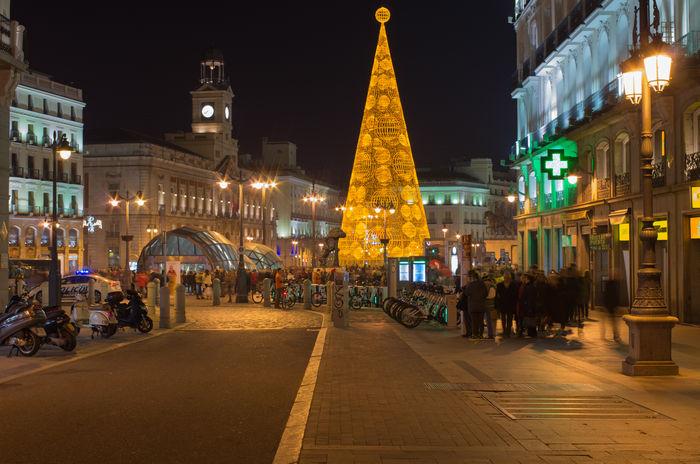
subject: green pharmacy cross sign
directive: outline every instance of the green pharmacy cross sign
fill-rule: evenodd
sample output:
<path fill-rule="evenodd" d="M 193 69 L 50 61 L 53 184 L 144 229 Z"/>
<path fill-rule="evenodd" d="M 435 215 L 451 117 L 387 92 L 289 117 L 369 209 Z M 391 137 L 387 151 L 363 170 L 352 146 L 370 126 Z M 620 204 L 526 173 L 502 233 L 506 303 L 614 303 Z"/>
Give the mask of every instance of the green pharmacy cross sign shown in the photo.
<path fill-rule="evenodd" d="M 546 155 L 541 158 L 541 171 L 547 173 L 550 180 L 560 180 L 566 178 L 572 166 L 572 160 L 567 158 L 563 149 L 549 149 Z"/>

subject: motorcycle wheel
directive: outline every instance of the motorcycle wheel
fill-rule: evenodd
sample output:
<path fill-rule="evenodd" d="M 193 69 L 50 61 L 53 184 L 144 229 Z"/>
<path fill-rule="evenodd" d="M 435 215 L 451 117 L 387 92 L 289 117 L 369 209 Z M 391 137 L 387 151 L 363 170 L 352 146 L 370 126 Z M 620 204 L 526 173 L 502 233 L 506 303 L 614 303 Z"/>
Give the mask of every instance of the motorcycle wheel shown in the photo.
<path fill-rule="evenodd" d="M 23 330 L 21 337 L 26 344 L 17 347 L 21 355 L 26 357 L 30 357 L 35 355 L 38 351 L 41 345 L 39 338 L 32 331 L 28 330 Z"/>
<path fill-rule="evenodd" d="M 100 335 L 104 338 L 109 338 L 113 336 L 117 331 L 118 327 L 117 328 L 117 324 L 110 324 L 105 328 L 104 328 L 100 331 Z"/>
<path fill-rule="evenodd" d="M 142 333 L 147 333 L 151 331 L 153 327 L 153 322 L 151 318 L 147 316 L 144 316 L 139 322 L 137 326 L 137 330 L 138 330 Z"/>
<path fill-rule="evenodd" d="M 65 344 L 60 347 L 65 351 L 70 352 L 72 351 L 76 348 L 77 344 L 77 335 L 74 333 L 65 332 L 64 331 L 63 336 L 67 338 L 67 340 Z"/>

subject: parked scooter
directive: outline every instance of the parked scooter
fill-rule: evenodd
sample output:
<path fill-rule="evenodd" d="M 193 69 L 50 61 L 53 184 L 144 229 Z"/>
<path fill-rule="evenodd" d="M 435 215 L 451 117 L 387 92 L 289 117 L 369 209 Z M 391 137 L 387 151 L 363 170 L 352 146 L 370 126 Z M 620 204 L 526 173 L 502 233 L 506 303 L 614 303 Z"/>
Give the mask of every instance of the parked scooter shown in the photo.
<path fill-rule="evenodd" d="M 126 297 L 128 303 L 123 303 L 124 295 L 120 292 L 112 292 L 107 296 L 106 301 L 115 312 L 118 323 L 118 327 L 128 327 L 133 328 L 143 333 L 147 333 L 151 331 L 153 327 L 153 320 L 147 315 L 148 311 L 139 294 L 133 290 L 127 290 Z"/>
<path fill-rule="evenodd" d="M 17 314 L 24 310 L 39 310 L 43 311 L 46 317 L 44 325 L 44 333 L 39 335 L 39 341 L 40 345 L 49 344 L 57 346 L 66 351 L 73 351 L 77 345 L 77 335 L 79 331 L 78 327 L 72 323 L 70 319 L 63 309 L 59 306 L 41 308 L 40 304 L 36 301 L 31 301 L 26 293 L 21 297 L 16 295 L 11 298 L 5 309 L 5 314 Z"/>
<path fill-rule="evenodd" d="M 92 329 L 92 338 L 94 338 L 95 334 L 99 334 L 103 338 L 109 338 L 117 332 L 118 327 L 118 323 L 115 312 L 108 303 L 87 307 L 88 314 L 86 326 Z M 82 306 L 87 304 L 82 295 L 77 295 L 75 301 L 71 307 L 71 318 L 75 324 L 80 325 L 81 321 L 86 320 L 81 315 Z"/>
<path fill-rule="evenodd" d="M 41 338 L 47 336 L 43 326 L 46 321 L 46 315 L 43 310 L 36 310 L 29 307 L 20 308 L 18 305 L 13 307 L 13 310 L 0 315 L 0 345 L 8 346 L 12 347 L 8 355 L 9 358 L 16 351 L 17 354 L 24 356 L 32 356 L 37 353 L 41 345 Z"/>

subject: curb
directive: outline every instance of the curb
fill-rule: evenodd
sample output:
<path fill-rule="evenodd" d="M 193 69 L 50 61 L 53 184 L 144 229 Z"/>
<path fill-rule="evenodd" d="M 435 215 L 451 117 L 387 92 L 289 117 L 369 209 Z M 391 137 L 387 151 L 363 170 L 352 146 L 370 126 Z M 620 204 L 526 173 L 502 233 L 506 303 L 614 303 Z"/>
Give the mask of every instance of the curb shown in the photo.
<path fill-rule="evenodd" d="M 298 463 L 312 400 L 317 380 L 320 363 L 324 348 L 328 326 L 328 319 L 325 313 L 319 313 L 324 317 L 300 386 L 293 404 L 272 464 L 294 464 Z"/>

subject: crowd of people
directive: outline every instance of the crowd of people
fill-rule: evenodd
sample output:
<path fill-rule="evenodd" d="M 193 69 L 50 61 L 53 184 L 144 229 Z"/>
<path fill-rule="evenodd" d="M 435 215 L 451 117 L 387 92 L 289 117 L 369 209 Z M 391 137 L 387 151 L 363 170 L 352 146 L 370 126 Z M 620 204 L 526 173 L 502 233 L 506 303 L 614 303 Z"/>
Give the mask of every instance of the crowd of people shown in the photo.
<path fill-rule="evenodd" d="M 471 270 L 468 275 L 468 283 L 461 289 L 457 307 L 460 314 L 461 333 L 463 337 L 478 338 L 494 338 L 496 334 L 496 321 L 500 319 L 503 337 L 519 336 L 536 337 L 540 334 L 553 332 L 557 335 L 564 335 L 568 324 L 582 327 L 584 320 L 588 318 L 591 301 L 591 280 L 588 271 L 581 273 L 573 265 L 558 272 L 553 271 L 546 275 L 535 266 L 523 273 L 516 273 L 509 269 L 496 273 L 481 275 L 475 270 Z M 603 300 L 606 308 L 612 317 L 618 304 L 619 285 L 612 275 L 603 288 Z M 617 325 L 613 322 L 613 334 L 615 340 L 619 340 Z"/>

